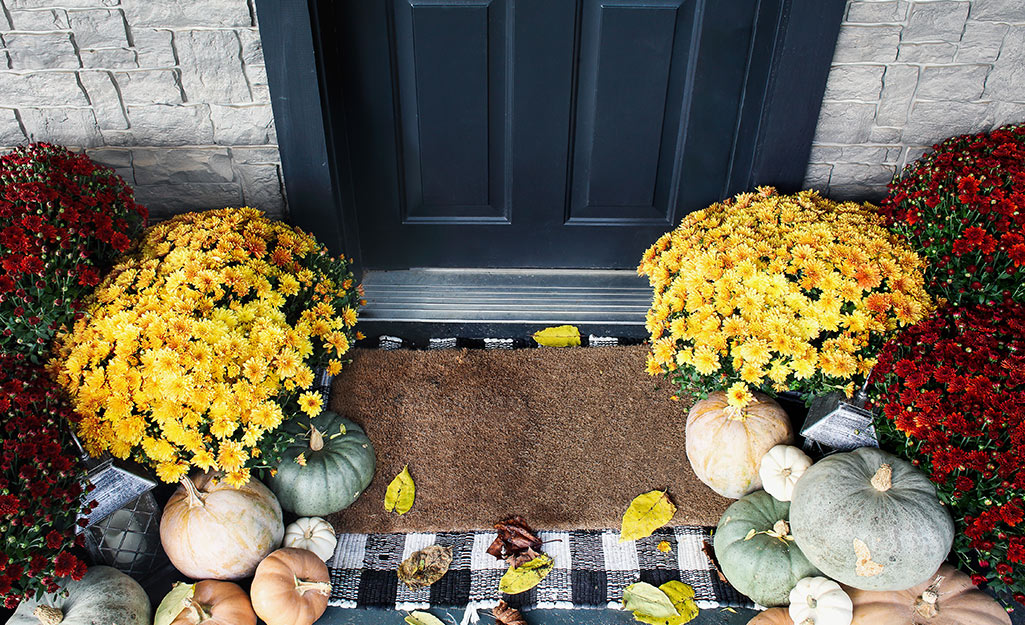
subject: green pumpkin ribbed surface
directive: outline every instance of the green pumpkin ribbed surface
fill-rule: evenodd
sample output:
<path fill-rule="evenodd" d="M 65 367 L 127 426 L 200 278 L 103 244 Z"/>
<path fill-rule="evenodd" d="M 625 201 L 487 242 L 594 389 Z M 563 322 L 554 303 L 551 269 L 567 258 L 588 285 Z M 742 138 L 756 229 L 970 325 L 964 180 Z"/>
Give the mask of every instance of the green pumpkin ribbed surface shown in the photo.
<path fill-rule="evenodd" d="M 788 606 L 790 592 L 800 579 L 820 573 L 807 559 L 793 541 L 784 541 L 760 532 L 771 531 L 776 523 L 781 520 L 789 522 L 789 503 L 776 500 L 764 491 L 758 491 L 742 498 L 728 508 L 717 526 L 713 543 L 715 554 L 724 575 L 735 588 L 763 607 Z M 756 535 L 745 540 L 753 529 Z"/>
<path fill-rule="evenodd" d="M 278 499 L 283 509 L 301 516 L 324 516 L 346 508 L 352 504 L 371 482 L 377 464 L 372 444 L 360 426 L 332 412 L 325 412 L 312 419 L 302 418 L 291 420 L 282 426 L 295 437 L 283 455 L 275 476 L 268 478 L 267 483 Z M 324 447 L 317 451 L 311 450 L 306 426 L 311 424 L 324 435 Z M 305 466 L 298 464 L 295 459 L 302 453 L 305 459 Z M 332 438 L 340 429 L 343 425 L 346 433 Z"/>

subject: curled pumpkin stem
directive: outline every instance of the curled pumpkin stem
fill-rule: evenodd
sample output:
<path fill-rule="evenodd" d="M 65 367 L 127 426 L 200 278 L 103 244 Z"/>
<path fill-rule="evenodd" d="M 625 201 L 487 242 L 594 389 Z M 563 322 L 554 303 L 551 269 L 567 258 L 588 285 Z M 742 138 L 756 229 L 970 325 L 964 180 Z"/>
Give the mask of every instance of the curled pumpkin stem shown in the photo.
<path fill-rule="evenodd" d="M 211 614 L 205 611 L 203 605 L 191 598 L 188 603 L 188 608 L 194 611 L 198 623 L 202 623 L 213 617 Z"/>
<path fill-rule="evenodd" d="M 186 492 L 186 497 L 188 508 L 202 507 L 204 503 L 203 497 L 193 482 L 188 476 L 183 476 L 180 481 Z"/>
<path fill-rule="evenodd" d="M 882 492 L 888 491 L 892 486 L 892 468 L 890 464 L 882 464 L 871 479 L 871 484 L 877 491 Z"/>
<path fill-rule="evenodd" d="M 922 593 L 915 603 L 914 612 L 918 615 L 924 618 L 933 618 L 939 614 L 939 609 L 938 602 L 939 598 L 938 587 L 940 583 L 944 578 L 942 576 L 936 578 L 932 584 Z"/>
<path fill-rule="evenodd" d="M 319 431 L 316 427 L 311 424 L 310 429 L 310 441 L 309 446 L 312 451 L 320 451 L 324 446 L 324 438 L 323 433 Z"/>
<path fill-rule="evenodd" d="M 39 621 L 43 625 L 56 625 L 62 622 L 64 618 L 64 614 L 59 608 L 43 605 L 39 605 L 34 609 L 33 614 Z"/>
<path fill-rule="evenodd" d="M 301 597 L 307 592 L 316 592 L 328 597 L 331 592 L 331 584 L 326 582 L 317 582 L 304 580 L 294 577 L 295 589 Z"/>

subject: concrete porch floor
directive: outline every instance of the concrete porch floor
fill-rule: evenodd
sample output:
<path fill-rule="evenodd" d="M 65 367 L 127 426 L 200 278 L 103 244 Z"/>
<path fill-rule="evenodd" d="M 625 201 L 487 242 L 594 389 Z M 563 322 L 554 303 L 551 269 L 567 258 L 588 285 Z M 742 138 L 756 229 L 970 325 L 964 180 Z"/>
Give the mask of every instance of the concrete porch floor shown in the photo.
<path fill-rule="evenodd" d="M 580 610 L 533 610 L 525 612 L 524 616 L 529 625 L 614 625 L 636 623 L 629 612 L 605 609 L 582 609 Z M 329 608 L 325 614 L 317 621 L 317 625 L 404 625 L 404 616 L 408 613 L 391 610 L 375 609 L 353 609 Z M 690 625 L 745 625 L 757 612 L 737 607 L 733 613 L 720 609 L 702 610 L 696 619 L 690 622 Z M 463 617 L 463 610 L 445 610 L 436 608 L 429 611 L 449 625 L 458 625 Z M 481 611 L 480 625 L 491 625 L 495 622 L 485 611 Z"/>

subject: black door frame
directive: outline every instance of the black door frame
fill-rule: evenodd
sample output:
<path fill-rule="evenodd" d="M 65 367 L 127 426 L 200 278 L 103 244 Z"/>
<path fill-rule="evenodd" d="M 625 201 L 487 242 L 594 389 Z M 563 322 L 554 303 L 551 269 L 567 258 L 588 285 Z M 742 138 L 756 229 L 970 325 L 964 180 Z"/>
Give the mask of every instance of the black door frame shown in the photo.
<path fill-rule="evenodd" d="M 345 254 L 355 259 L 357 271 L 362 267 L 351 181 L 350 158 L 339 85 L 326 90 L 324 55 L 334 53 L 331 37 L 318 18 L 318 0 L 256 0 L 256 4 L 291 223 L 317 236 L 333 254 Z M 727 195 L 762 185 L 773 185 L 786 192 L 797 191 L 802 185 L 846 0 L 761 0 L 758 18 L 775 27 L 761 29 L 752 44 L 760 53 L 751 54 L 752 63 L 768 64 L 768 72 L 749 68 L 748 76 L 768 76 L 768 80 L 750 80 L 745 87 L 736 145 L 733 150 Z"/>

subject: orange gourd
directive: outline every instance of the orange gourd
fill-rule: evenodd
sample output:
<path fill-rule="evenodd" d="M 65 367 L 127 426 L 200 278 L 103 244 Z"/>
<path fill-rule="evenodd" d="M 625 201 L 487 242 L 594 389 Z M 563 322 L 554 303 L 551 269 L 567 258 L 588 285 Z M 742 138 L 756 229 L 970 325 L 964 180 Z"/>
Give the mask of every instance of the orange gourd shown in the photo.
<path fill-rule="evenodd" d="M 794 625 L 793 621 L 789 616 L 787 608 L 773 608 L 764 611 L 755 616 L 752 620 L 748 622 L 748 625 Z"/>
<path fill-rule="evenodd" d="M 241 587 L 233 583 L 206 579 L 195 584 L 192 597 L 170 625 L 256 625 L 257 618 L 247 594 Z"/>
<path fill-rule="evenodd" d="M 854 605 L 852 625 L 1011 625 L 1011 620 L 1004 608 L 993 598 L 976 588 L 969 576 L 949 565 L 943 564 L 937 572 L 925 582 L 911 588 L 899 591 L 866 591 L 844 586 Z"/>
<path fill-rule="evenodd" d="M 279 546 L 284 534 L 282 511 L 276 499 L 267 487 L 254 478 L 238 489 L 221 481 L 217 473 L 206 473 L 181 479 L 182 484 L 166 504 L 160 524 L 160 533 L 162 545 L 173 565 L 189 578 L 230 580 L 251 576 L 262 559 Z"/>
<path fill-rule="evenodd" d="M 780 405 L 763 393 L 755 393 L 753 402 L 741 409 L 729 406 L 724 392 L 718 391 L 695 403 L 689 413 L 686 424 L 686 453 L 696 476 L 713 490 L 723 496 L 736 499 L 761 488 L 759 469 L 763 456 L 776 445 L 792 443 L 794 437 L 789 418 Z"/>
<path fill-rule="evenodd" d="M 326 565 L 316 554 L 304 549 L 282 548 L 269 555 L 258 566 L 250 591 L 256 614 L 269 625 L 311 625 L 325 612 L 331 592 L 330 576 Z"/>

